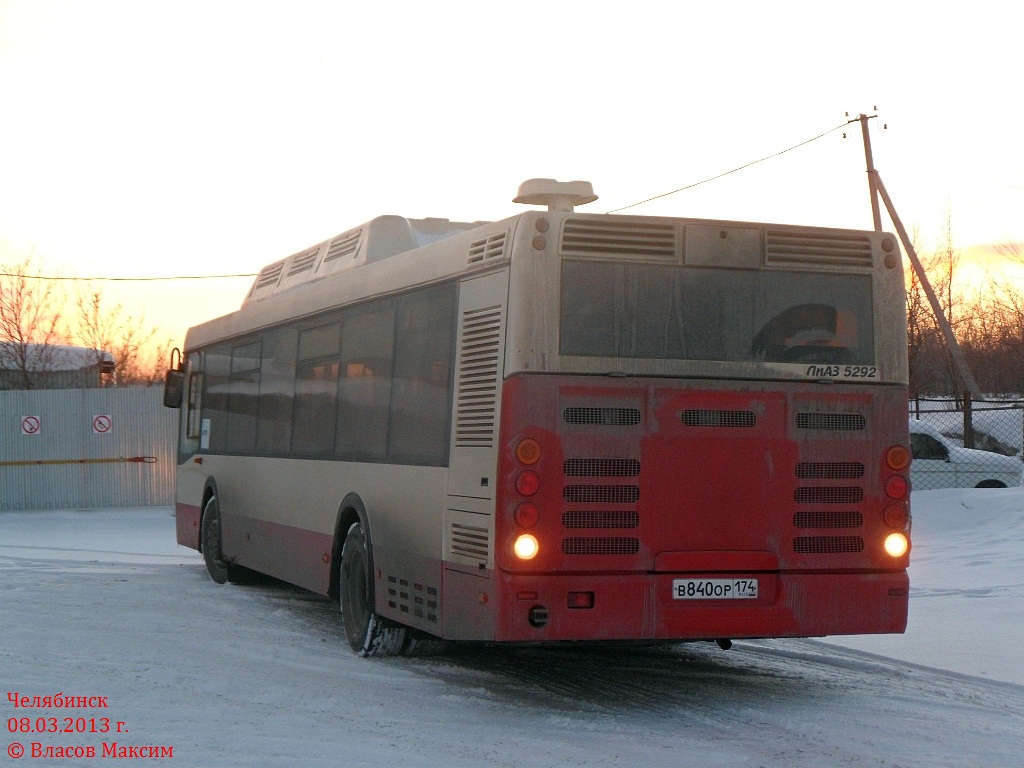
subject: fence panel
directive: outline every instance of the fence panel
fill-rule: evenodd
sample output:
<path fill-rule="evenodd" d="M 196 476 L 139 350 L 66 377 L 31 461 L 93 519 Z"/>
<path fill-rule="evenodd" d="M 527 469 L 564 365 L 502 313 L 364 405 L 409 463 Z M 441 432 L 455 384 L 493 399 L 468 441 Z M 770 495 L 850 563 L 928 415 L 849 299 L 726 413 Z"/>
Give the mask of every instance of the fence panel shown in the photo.
<path fill-rule="evenodd" d="M 1009 487 L 1022 485 L 1024 435 L 1024 401 L 1014 398 L 993 398 L 972 402 L 969 394 L 959 398 L 916 398 L 910 402 L 911 438 L 914 460 L 912 467 L 913 488 L 919 490 L 949 487 Z"/>
<path fill-rule="evenodd" d="M 163 407 L 160 387 L 21 391 L 0 391 L 0 510 L 170 505 L 173 498 L 177 412 Z"/>

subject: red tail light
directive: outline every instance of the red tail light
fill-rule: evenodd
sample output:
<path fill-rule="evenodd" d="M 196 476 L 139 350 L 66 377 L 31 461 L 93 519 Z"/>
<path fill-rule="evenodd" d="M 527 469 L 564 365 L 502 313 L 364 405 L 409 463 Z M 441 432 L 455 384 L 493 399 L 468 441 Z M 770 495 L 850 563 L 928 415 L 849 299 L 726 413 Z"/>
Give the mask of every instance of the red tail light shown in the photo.
<path fill-rule="evenodd" d="M 900 475 L 896 475 L 889 477 L 885 484 L 885 492 L 888 497 L 897 500 L 906 498 L 909 493 L 909 483 L 906 478 Z"/>

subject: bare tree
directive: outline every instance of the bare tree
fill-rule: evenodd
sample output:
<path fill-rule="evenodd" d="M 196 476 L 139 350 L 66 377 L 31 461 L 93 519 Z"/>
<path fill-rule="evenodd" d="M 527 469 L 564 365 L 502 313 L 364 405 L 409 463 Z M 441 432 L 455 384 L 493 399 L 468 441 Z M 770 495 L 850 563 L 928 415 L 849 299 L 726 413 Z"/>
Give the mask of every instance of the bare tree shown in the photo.
<path fill-rule="evenodd" d="M 0 388 L 32 389 L 46 386 L 46 377 L 41 375 L 56 369 L 60 365 L 61 345 L 65 340 L 64 321 L 61 312 L 63 297 L 55 283 L 35 278 L 34 257 L 30 256 L 20 263 L 0 265 L 0 371 L 4 372 L 0 380 Z"/>
<path fill-rule="evenodd" d="M 77 298 L 78 318 L 77 339 L 84 346 L 95 351 L 97 365 L 101 365 L 107 352 L 113 357 L 113 376 L 106 381 L 108 386 L 120 386 L 153 383 L 156 367 L 146 354 L 146 350 L 158 332 L 155 327 L 147 327 L 144 318 L 126 314 L 123 306 L 119 303 L 110 308 L 103 307 L 102 291 L 97 290 L 78 294 Z"/>
<path fill-rule="evenodd" d="M 908 357 L 910 365 L 910 390 L 914 395 L 957 394 L 963 390 L 963 386 L 944 334 L 927 298 L 919 276 L 912 268 L 907 275 L 908 343 Z M 941 243 L 929 255 L 918 246 L 919 230 L 915 227 L 912 240 L 915 249 L 921 256 L 921 261 L 929 281 L 939 299 L 940 308 L 952 327 L 962 348 L 966 339 L 976 330 L 978 305 L 968 297 L 960 278 L 961 253 L 955 243 L 951 211 L 947 210 L 943 222 Z"/>

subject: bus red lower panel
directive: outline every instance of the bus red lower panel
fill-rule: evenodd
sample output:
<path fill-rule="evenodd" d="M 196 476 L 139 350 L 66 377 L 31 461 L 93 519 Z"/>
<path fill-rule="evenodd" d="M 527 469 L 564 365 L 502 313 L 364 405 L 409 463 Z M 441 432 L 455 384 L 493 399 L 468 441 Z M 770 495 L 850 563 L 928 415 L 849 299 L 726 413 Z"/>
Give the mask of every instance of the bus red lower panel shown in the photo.
<path fill-rule="evenodd" d="M 708 599 L 686 600 L 673 598 L 673 580 L 731 578 L 739 574 L 696 574 L 528 576 L 496 573 L 503 596 L 497 603 L 503 607 L 497 619 L 496 641 L 647 640 L 688 640 L 755 637 L 806 637 L 849 634 L 900 633 L 906 629 L 909 580 L 905 571 L 878 573 L 760 573 L 748 575 L 758 580 L 758 596 L 754 599 Z"/>
<path fill-rule="evenodd" d="M 177 502 L 175 506 L 176 528 L 176 539 L 178 544 L 189 547 L 196 550 L 200 549 L 200 526 L 201 510 L 198 506 Z"/>

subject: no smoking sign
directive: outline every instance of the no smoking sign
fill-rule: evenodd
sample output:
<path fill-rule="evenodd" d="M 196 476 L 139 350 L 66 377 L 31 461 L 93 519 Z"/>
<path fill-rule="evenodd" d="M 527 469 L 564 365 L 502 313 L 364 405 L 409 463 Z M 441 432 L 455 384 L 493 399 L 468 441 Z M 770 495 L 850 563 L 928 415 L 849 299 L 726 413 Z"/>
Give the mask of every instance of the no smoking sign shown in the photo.
<path fill-rule="evenodd" d="M 24 416 L 21 420 L 21 430 L 23 435 L 36 435 L 40 433 L 41 427 L 41 422 L 38 416 Z"/>
<path fill-rule="evenodd" d="M 93 417 L 92 425 L 94 433 L 99 434 L 108 434 L 112 428 L 112 418 L 108 415 L 98 415 Z"/>

